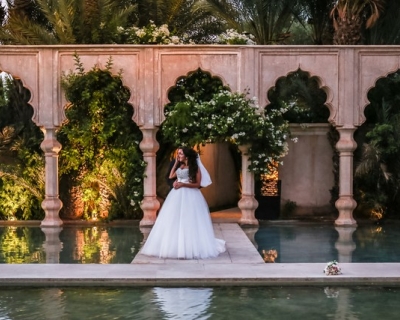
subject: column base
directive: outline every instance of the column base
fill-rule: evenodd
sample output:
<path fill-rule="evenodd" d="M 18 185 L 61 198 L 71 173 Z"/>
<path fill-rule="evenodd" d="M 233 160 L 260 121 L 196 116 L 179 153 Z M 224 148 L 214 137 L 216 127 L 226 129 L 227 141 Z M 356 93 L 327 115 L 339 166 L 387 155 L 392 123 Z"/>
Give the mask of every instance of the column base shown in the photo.
<path fill-rule="evenodd" d="M 145 197 L 142 202 L 141 207 L 144 213 L 144 215 L 139 224 L 140 227 L 150 227 L 154 225 L 156 219 L 156 215 L 158 210 L 160 207 L 160 203 L 157 199 L 156 197 Z"/>
<path fill-rule="evenodd" d="M 242 215 L 238 222 L 241 225 L 259 225 L 259 221 L 255 218 L 255 210 L 258 206 L 258 203 L 254 196 L 244 195 L 242 195 L 242 197 L 238 203 L 238 207 L 240 208 Z"/>
<path fill-rule="evenodd" d="M 61 220 L 59 216 L 59 212 L 62 207 L 62 203 L 60 199 L 58 197 L 56 198 L 48 198 L 43 201 L 41 205 L 45 212 L 45 217 L 41 222 L 40 226 L 43 227 L 59 227 L 63 225 L 63 221 Z"/>
<path fill-rule="evenodd" d="M 353 198 L 352 196 L 342 196 L 336 201 L 335 205 L 339 212 L 339 216 L 335 221 L 335 225 L 343 226 L 344 225 L 348 225 L 353 226 L 358 225 L 356 221 L 353 217 L 353 211 L 356 207 L 357 203 L 356 202 Z"/>

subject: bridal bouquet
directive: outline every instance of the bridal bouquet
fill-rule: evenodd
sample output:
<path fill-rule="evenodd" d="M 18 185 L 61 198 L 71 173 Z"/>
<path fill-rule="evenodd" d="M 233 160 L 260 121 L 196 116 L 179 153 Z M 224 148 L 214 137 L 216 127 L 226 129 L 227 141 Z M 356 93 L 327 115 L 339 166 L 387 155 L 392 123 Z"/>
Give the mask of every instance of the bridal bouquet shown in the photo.
<path fill-rule="evenodd" d="M 337 275 L 341 274 L 341 270 L 336 260 L 332 260 L 334 261 L 328 262 L 328 263 L 324 269 L 324 273 L 327 275 Z"/>

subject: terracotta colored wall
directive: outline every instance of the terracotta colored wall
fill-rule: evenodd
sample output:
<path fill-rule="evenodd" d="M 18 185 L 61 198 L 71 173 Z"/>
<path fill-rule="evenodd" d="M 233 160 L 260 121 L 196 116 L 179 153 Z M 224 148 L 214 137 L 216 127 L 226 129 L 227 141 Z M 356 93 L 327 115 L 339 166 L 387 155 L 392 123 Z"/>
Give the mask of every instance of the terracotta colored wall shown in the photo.
<path fill-rule="evenodd" d="M 329 190 L 334 186 L 333 164 L 332 160 L 333 152 L 328 140 L 327 134 L 329 130 L 329 124 L 310 124 L 307 128 L 303 129 L 298 125 L 292 126 L 292 132 L 293 136 L 298 138 L 298 142 L 289 141 L 289 153 L 283 159 L 283 164 L 279 168 L 279 179 L 281 179 L 281 202 L 282 206 L 288 200 L 296 202 L 297 206 L 295 213 L 297 215 L 307 215 L 329 213 L 332 209 L 330 203 L 331 196 Z"/>
<path fill-rule="evenodd" d="M 202 162 L 209 172 L 213 183 L 209 186 L 201 190 L 208 203 L 210 208 L 215 208 L 224 207 L 228 205 L 237 206 L 238 199 L 238 190 L 239 184 L 232 156 L 229 151 L 228 144 L 224 143 L 212 144 L 206 145 L 206 147 L 202 149 L 201 156 Z"/>

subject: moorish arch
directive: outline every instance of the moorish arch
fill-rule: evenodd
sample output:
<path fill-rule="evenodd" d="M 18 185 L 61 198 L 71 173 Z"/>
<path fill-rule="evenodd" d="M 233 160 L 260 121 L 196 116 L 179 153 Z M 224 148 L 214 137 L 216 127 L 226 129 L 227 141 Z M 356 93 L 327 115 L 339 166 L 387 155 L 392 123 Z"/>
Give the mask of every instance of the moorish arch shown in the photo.
<path fill-rule="evenodd" d="M 325 103 L 330 112 L 329 122 L 336 125 L 338 114 L 338 95 L 336 94 L 339 86 L 339 80 L 337 76 L 337 70 L 333 70 L 325 67 L 330 65 L 334 67 L 337 63 L 338 56 L 337 52 L 326 51 L 318 52 L 306 50 L 300 57 L 296 52 L 286 51 L 279 51 L 279 55 L 274 55 L 274 62 L 271 66 L 271 52 L 263 52 L 262 49 L 259 53 L 260 57 L 259 62 L 260 80 L 257 86 L 260 104 L 265 105 L 269 105 L 268 91 L 276 86 L 277 81 L 282 77 L 286 77 L 297 70 L 302 70 L 307 72 L 310 78 L 314 78 L 318 83 L 320 88 L 326 93 L 327 97 Z"/>
<path fill-rule="evenodd" d="M 58 196 L 58 179 L 53 178 L 57 177 L 58 169 L 58 156 L 61 146 L 56 139 L 56 132 L 59 122 L 59 110 L 53 107 L 54 100 L 57 100 L 57 92 L 48 92 L 53 86 L 53 77 L 45 77 L 43 70 L 51 70 L 52 61 L 48 56 L 48 52 L 40 50 L 36 48 L 28 48 L 22 51 L 17 47 L 12 46 L 11 50 L 1 57 L 0 70 L 8 73 L 21 80 L 24 88 L 28 89 L 31 95 L 28 103 L 33 109 L 33 114 L 32 121 L 40 128 L 44 135 L 41 147 L 44 153 L 45 161 L 45 196 L 41 206 L 45 212 L 45 217 L 40 226 L 48 227 L 59 226 L 63 224 L 58 214 L 62 204 Z"/>
<path fill-rule="evenodd" d="M 230 206 L 235 208 L 238 204 L 239 184 L 240 180 L 232 153 L 228 142 L 222 143 L 214 143 L 201 146 L 201 155 L 203 164 L 207 167 L 213 182 L 210 186 L 201 190 L 210 208 L 218 208 Z M 204 90 L 202 100 L 206 100 L 216 93 L 224 89 L 231 91 L 230 87 L 220 75 L 215 75 L 209 70 L 198 69 L 188 71 L 185 75 L 181 75 L 174 80 L 174 85 L 167 90 L 168 103 L 180 102 L 184 93 L 188 93 L 193 96 L 200 90 Z M 159 168 L 161 172 L 161 176 L 165 176 L 165 171 L 168 166 L 168 157 L 164 157 L 164 162 Z M 192 82 L 194 84 L 194 88 L 190 90 Z M 163 114 L 165 113 L 165 108 L 169 106 L 165 104 Z M 205 87 L 203 88 L 199 87 L 202 83 Z M 178 100 L 174 101 L 176 95 Z M 161 187 L 160 194 L 163 194 Z M 180 87 L 185 88 L 180 91 Z"/>
<path fill-rule="evenodd" d="M 289 153 L 282 158 L 282 163 L 278 164 L 274 178 L 279 180 L 274 182 L 268 182 L 272 185 L 276 185 L 275 192 L 280 194 L 282 208 L 288 205 L 295 205 L 291 210 L 298 216 L 326 215 L 333 213 L 331 190 L 335 188 L 335 173 L 334 156 L 333 146 L 331 140 L 336 138 L 329 120 L 333 118 L 332 110 L 327 103 L 330 91 L 319 77 L 299 68 L 290 72 L 284 76 L 278 78 L 273 88 L 267 88 L 269 104 L 265 106 L 266 112 L 270 108 L 280 108 L 279 100 L 283 99 L 289 105 L 293 103 L 298 103 L 296 111 L 289 109 L 285 117 L 291 123 L 290 130 L 293 138 L 287 140 Z M 319 177 L 314 179 L 308 179 L 308 177 Z M 266 180 L 262 184 L 267 184 Z"/>
<path fill-rule="evenodd" d="M 364 112 L 366 107 L 368 106 L 370 102 L 368 98 L 368 94 L 371 89 L 375 88 L 378 81 L 389 76 L 389 75 L 397 72 L 400 68 L 400 55 L 397 53 L 393 53 L 388 50 L 381 49 L 384 56 L 378 59 L 369 52 L 360 51 L 360 55 L 360 73 L 360 86 L 358 89 L 359 102 L 358 106 L 358 117 L 356 125 L 359 126 L 363 124 L 366 120 Z"/>
<path fill-rule="evenodd" d="M 155 156 L 159 146 L 155 136 L 163 117 L 163 107 L 167 102 L 167 92 L 179 76 L 199 67 L 222 78 L 233 91 L 243 92 L 247 88 L 251 96 L 257 97 L 260 105 L 266 104 L 265 88 L 271 88 L 279 77 L 299 68 L 303 69 L 320 78 L 322 87 L 327 88 L 327 102 L 331 111 L 331 120 L 340 134 L 340 139 L 336 146 L 340 156 L 340 192 L 336 207 L 340 214 L 335 223 L 339 225 L 352 225 L 356 224 L 352 214 L 356 204 L 353 198 L 353 153 L 356 147 L 353 135 L 358 126 L 364 121 L 363 111 L 367 103 L 367 93 L 379 77 L 399 69 L 400 65 L 400 46 L 287 46 L 193 45 L 171 46 L 149 45 L 100 45 L 8 46 L 0 46 L 0 69 L 20 77 L 32 95 L 30 103 L 35 111 L 34 120 L 44 133 L 42 148 L 45 152 L 46 164 L 46 193 L 43 205 L 47 216 L 42 222 L 43 226 L 61 226 L 58 214 L 62 204 L 58 198 L 58 154 L 61 147 L 56 138 L 56 131 L 64 119 L 63 108 L 63 95 L 60 85 L 60 80 L 63 73 L 74 68 L 74 52 L 80 56 L 85 67 L 89 68 L 98 63 L 103 66 L 111 55 L 113 59 L 113 72 L 123 71 L 124 84 L 131 92 L 131 99 L 129 103 L 137 108 L 133 119 L 141 129 L 143 137 L 140 147 L 143 152 L 143 160 L 147 162 L 142 208 L 145 214 L 142 224 L 153 225 L 159 204 L 156 198 Z M 250 177 L 244 177 L 244 183 L 249 189 L 254 188 Z M 248 206 L 249 216 L 254 215 L 250 191 Z"/>

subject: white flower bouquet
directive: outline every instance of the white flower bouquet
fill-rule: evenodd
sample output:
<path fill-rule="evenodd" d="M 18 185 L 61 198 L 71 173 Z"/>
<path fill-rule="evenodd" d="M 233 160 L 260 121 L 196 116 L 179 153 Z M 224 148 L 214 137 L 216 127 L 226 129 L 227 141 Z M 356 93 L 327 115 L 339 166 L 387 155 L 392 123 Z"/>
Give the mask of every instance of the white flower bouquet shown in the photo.
<path fill-rule="evenodd" d="M 339 266 L 338 262 L 336 260 L 332 260 L 334 261 L 328 262 L 323 271 L 325 274 L 326 275 L 337 275 L 341 274 L 341 269 Z"/>

